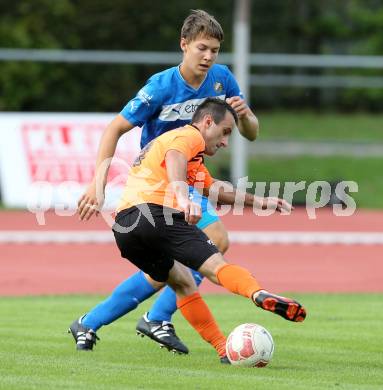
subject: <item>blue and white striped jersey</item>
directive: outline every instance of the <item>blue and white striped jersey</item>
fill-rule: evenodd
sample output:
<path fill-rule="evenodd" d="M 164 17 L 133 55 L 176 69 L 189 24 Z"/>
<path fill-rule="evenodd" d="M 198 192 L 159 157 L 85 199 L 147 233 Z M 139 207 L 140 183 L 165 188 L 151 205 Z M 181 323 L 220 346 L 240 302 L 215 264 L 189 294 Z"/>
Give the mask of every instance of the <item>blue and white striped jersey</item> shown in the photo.
<path fill-rule="evenodd" d="M 141 148 L 155 138 L 165 132 L 185 125 L 190 122 L 193 114 L 198 106 L 208 97 L 215 97 L 223 99 L 235 96 L 242 96 L 237 83 L 234 77 L 227 66 L 215 64 L 209 70 L 205 79 L 198 89 L 195 89 L 186 83 L 180 73 L 179 66 L 173 67 L 154 75 L 148 80 L 146 84 L 137 94 L 122 110 L 120 114 L 132 124 L 132 125 L 142 127 L 141 144 Z"/>

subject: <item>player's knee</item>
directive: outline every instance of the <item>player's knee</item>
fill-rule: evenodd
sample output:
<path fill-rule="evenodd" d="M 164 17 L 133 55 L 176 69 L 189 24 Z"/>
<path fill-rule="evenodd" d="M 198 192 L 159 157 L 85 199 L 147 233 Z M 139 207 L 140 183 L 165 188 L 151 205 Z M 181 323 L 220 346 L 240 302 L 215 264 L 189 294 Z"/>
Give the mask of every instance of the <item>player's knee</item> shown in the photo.
<path fill-rule="evenodd" d="M 227 264 L 223 257 L 220 253 L 217 253 L 213 255 L 202 264 L 198 271 L 201 273 L 211 281 L 216 284 L 219 284 L 219 282 L 216 275 L 217 275 L 218 270 Z"/>
<path fill-rule="evenodd" d="M 223 254 L 228 250 L 229 246 L 229 240 L 228 233 L 225 228 L 222 222 L 218 221 L 208 226 L 204 229 L 203 229 L 205 233 L 209 238 L 215 245 L 220 252 L 222 254 Z"/>
<path fill-rule="evenodd" d="M 197 286 L 195 281 L 189 269 L 181 264 L 176 262 L 175 264 L 171 270 L 170 269 L 168 283 L 172 288 L 175 292 L 178 297 L 182 297 L 190 295 L 197 291 Z"/>
<path fill-rule="evenodd" d="M 158 291 L 159 290 L 167 283 L 161 282 L 159 282 L 155 280 L 147 274 L 144 274 L 144 276 L 147 281 L 153 288 L 154 289 Z"/>
<path fill-rule="evenodd" d="M 179 297 L 183 297 L 188 296 L 196 292 L 198 289 L 194 281 L 195 280 L 183 279 L 178 279 L 176 280 L 172 279 L 174 280 L 169 280 L 169 284 L 175 292 L 178 298 Z"/>
<path fill-rule="evenodd" d="M 225 254 L 229 247 L 229 240 L 227 231 L 225 230 L 219 237 L 216 241 L 215 244 L 217 248 L 220 252 L 221 254 Z"/>
<path fill-rule="evenodd" d="M 197 287 L 189 284 L 177 284 L 172 287 L 174 289 L 177 296 L 178 297 L 185 297 L 190 295 L 198 291 Z"/>

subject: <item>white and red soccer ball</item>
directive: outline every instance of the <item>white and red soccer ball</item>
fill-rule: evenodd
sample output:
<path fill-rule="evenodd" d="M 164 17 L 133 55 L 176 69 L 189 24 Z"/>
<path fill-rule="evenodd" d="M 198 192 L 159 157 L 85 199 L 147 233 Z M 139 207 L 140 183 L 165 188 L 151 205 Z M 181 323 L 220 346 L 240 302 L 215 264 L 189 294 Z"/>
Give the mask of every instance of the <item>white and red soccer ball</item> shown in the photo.
<path fill-rule="evenodd" d="M 229 360 L 232 365 L 247 367 L 263 367 L 267 365 L 273 356 L 274 348 L 274 343 L 272 337 L 268 331 L 260 325 L 251 323 L 247 323 L 238 326 L 232 331 L 227 339 L 226 346 L 226 353 Z"/>

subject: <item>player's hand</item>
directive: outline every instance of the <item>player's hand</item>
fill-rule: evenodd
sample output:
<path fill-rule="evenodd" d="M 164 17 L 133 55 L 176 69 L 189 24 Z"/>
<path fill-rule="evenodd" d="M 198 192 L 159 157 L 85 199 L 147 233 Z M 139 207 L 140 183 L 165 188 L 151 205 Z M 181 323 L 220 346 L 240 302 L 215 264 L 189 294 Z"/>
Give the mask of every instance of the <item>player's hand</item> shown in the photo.
<path fill-rule="evenodd" d="M 178 203 L 185 215 L 185 221 L 189 224 L 193 225 L 198 223 L 201 218 L 202 214 L 200 206 L 189 199 L 183 199 L 185 198 L 181 199 L 177 199 Z"/>
<path fill-rule="evenodd" d="M 243 99 L 239 96 L 233 96 L 235 97 L 227 98 L 226 101 L 236 112 L 238 116 L 238 118 L 242 118 L 246 116 L 250 111 L 250 110 L 244 99 Z"/>
<path fill-rule="evenodd" d="M 267 197 L 263 199 L 262 209 L 266 209 L 270 208 L 275 210 L 284 214 L 289 214 L 294 208 L 291 204 L 283 199 L 274 197 Z"/>
<path fill-rule="evenodd" d="M 99 198 L 101 199 L 98 199 L 96 191 L 96 186 L 92 183 L 88 188 L 86 192 L 82 195 L 78 202 L 78 207 L 77 211 L 79 215 L 79 220 L 89 220 L 94 214 L 98 216 L 103 204 L 104 200 L 104 190 Z"/>

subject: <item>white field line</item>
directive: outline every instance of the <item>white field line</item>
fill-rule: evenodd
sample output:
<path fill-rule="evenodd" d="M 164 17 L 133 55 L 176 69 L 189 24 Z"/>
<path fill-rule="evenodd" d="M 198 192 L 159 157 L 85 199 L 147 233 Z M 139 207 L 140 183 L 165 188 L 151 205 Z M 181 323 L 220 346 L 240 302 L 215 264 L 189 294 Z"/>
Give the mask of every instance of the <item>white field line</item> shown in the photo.
<path fill-rule="evenodd" d="M 240 244 L 315 244 L 328 245 L 332 244 L 349 245 L 361 244 L 362 245 L 383 245 L 383 232 L 337 232 L 331 231 L 325 232 L 321 231 L 313 232 L 293 231 L 229 231 L 229 238 L 231 243 Z M 28 244 L 32 243 L 39 244 L 86 244 L 90 243 L 101 244 L 114 242 L 114 238 L 111 231 L 43 231 L 39 232 L 33 231 L 0 231 L 0 244 Z"/>

